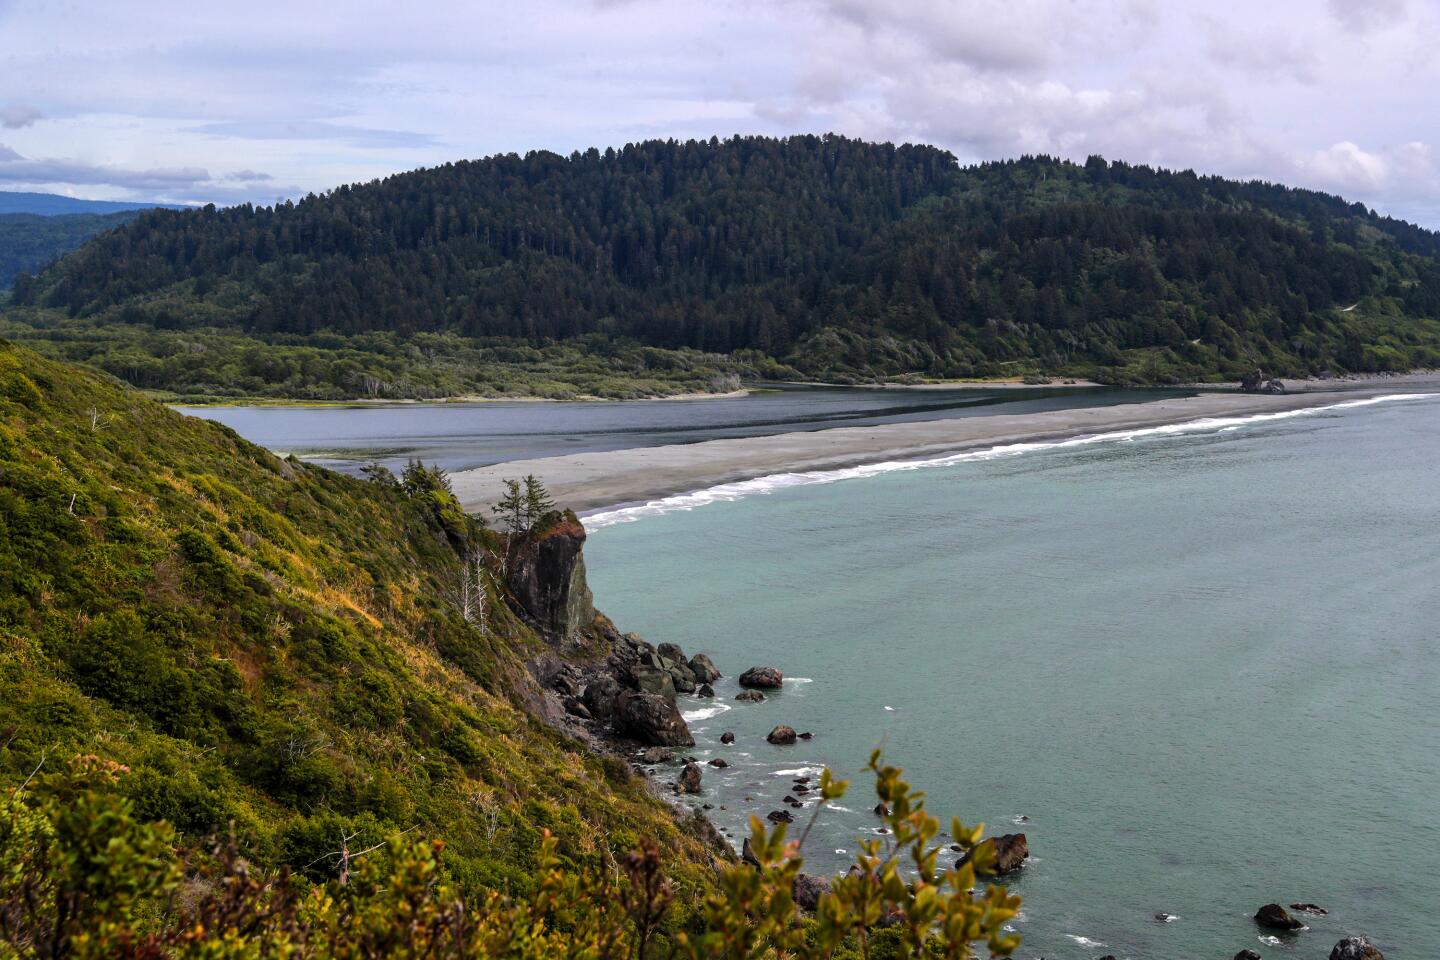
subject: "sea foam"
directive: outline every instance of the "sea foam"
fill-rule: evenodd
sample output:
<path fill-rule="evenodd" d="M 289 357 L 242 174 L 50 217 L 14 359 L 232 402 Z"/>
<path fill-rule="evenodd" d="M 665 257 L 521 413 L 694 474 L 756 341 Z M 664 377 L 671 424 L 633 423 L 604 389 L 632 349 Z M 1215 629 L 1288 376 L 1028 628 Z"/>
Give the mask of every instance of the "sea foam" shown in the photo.
<path fill-rule="evenodd" d="M 582 518 L 588 531 L 721 502 L 730 502 L 757 495 L 765 495 L 790 488 L 866 478 L 897 472 L 1008 458 L 1029 453 L 1107 443 L 1128 442 L 1143 438 L 1229 432 L 1241 427 L 1390 402 L 1435 398 L 1440 394 L 1416 393 L 1412 394 L 1390 394 L 1294 410 L 1230 417 L 1209 417 L 1163 425 L 1086 435 L 1059 441 L 1027 442 L 1001 445 L 934 458 L 880 462 L 830 470 L 779 473 L 662 498 L 637 505 L 589 513 Z"/>

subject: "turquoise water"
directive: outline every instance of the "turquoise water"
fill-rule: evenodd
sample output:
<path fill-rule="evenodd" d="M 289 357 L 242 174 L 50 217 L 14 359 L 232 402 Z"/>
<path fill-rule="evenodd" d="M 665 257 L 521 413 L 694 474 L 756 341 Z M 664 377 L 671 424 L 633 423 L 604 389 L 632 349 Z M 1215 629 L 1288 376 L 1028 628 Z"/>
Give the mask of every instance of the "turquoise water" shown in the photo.
<path fill-rule="evenodd" d="M 702 758 L 723 754 L 733 765 L 722 772 L 706 766 L 703 797 L 719 825 L 740 837 L 747 815 L 777 809 L 795 771 L 828 765 L 855 778 L 853 794 L 823 816 L 805 851 L 815 866 L 838 871 L 873 824 L 873 797 L 858 769 L 877 745 L 929 793 L 932 811 L 1028 834 L 1033 860 L 1013 886 L 1026 899 L 1021 957 L 1225 958 L 1248 946 L 1270 957 L 1324 957 L 1343 933 L 1368 933 L 1391 958 L 1440 958 L 1440 399 L 1427 398 L 1349 407 L 1305 416 L 1216 424 L 1188 433 L 1140 432 L 1124 440 L 1038 449 L 822 483 L 832 477 L 791 478 L 594 521 L 587 559 L 598 601 L 623 628 L 709 654 L 731 678 L 716 686 L 728 711 L 705 718 L 707 701 L 686 702 Z M 1268 944 L 1248 917 L 1264 902 L 1316 901 L 1332 911 L 1291 941 Z M 762 662 L 798 679 L 761 705 L 734 704 L 733 675 Z M 817 733 L 812 742 L 772 748 L 762 736 L 777 722 Z M 733 747 L 717 743 L 722 730 L 738 733 Z"/>

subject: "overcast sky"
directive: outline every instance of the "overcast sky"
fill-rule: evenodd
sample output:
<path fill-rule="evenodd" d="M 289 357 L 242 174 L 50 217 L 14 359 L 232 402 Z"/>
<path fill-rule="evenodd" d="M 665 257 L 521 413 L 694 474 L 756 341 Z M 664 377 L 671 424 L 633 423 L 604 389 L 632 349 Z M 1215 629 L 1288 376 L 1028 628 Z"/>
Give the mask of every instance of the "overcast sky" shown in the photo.
<path fill-rule="evenodd" d="M 1440 0 L 1093 0 L 474 0 L 448 3 L 158 0 L 0 0 L 0 189 L 49 191 L 98 198 L 261 203 L 452 159 L 542 148 L 563 151 L 657 137 L 835 131 L 864 138 L 934 143 L 969 161 L 1042 152 L 1082 159 L 1088 154 L 1321 188 L 1440 229 Z"/>

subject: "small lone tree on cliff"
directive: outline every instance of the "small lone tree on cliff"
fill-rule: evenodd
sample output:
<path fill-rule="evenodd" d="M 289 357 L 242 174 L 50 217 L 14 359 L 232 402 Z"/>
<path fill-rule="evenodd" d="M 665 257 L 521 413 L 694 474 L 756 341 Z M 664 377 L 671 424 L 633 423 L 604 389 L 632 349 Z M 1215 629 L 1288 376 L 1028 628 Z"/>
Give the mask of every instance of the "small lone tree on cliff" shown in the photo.
<path fill-rule="evenodd" d="M 492 510 L 504 524 L 512 538 L 529 532 L 527 520 L 527 502 L 525 494 L 522 490 L 520 481 L 506 478 L 503 482 L 505 493 Z"/>
<path fill-rule="evenodd" d="M 536 525 L 541 518 L 554 509 L 556 505 L 541 481 L 533 475 L 528 475 L 523 479 L 524 490 L 526 529 L 527 535 L 533 532 Z"/>

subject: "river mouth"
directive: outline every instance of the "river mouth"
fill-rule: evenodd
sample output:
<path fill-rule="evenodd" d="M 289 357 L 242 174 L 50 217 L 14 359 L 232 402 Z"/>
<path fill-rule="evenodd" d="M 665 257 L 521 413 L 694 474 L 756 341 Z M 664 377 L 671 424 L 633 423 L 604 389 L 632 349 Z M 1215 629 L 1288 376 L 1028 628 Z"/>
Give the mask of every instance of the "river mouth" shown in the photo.
<path fill-rule="evenodd" d="M 863 426 L 1101 406 L 1188 395 L 1194 391 L 1092 387 L 924 389 L 821 387 L 788 385 L 741 396 L 706 400 L 663 400 L 551 403 L 497 402 L 334 406 L 282 406 L 177 407 L 181 412 L 221 422 L 259 445 L 346 472 L 356 472 L 366 463 L 377 460 L 395 469 L 412 456 L 454 472 L 514 460 L 816 430 L 839 426 Z"/>

